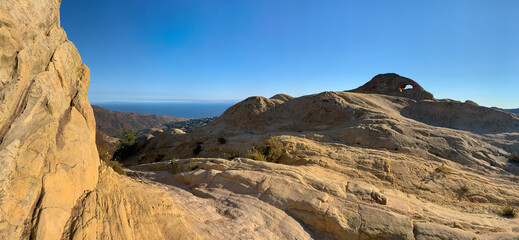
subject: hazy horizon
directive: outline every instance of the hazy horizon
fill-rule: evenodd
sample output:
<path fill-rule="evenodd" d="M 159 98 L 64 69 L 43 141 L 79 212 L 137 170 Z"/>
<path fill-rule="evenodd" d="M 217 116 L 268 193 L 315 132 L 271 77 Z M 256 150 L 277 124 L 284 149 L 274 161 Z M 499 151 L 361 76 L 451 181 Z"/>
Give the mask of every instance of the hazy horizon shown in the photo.
<path fill-rule="evenodd" d="M 404 1 L 329 1 L 325 2 L 303 1 L 189 1 L 185 0 L 144 2 L 136 0 L 94 1 L 62 1 L 61 22 L 72 42 L 77 46 L 84 62 L 92 70 L 89 98 L 92 102 L 129 101 L 161 101 L 168 100 L 215 101 L 242 100 L 250 96 L 270 97 L 278 93 L 300 96 L 327 91 L 339 91 L 353 89 L 364 84 L 377 74 L 393 72 L 415 80 L 438 99 L 448 98 L 461 101 L 470 100 L 484 106 L 506 108 L 519 108 L 519 49 L 516 44 L 519 40 L 519 16 L 514 12 L 519 6 L 517 1 L 442 1 L 426 2 Z"/>

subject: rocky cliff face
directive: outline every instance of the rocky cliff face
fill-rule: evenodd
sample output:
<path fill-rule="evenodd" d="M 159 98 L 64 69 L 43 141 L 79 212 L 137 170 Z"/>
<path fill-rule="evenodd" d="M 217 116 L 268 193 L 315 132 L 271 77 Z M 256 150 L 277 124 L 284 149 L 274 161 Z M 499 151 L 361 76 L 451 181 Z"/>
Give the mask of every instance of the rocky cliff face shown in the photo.
<path fill-rule="evenodd" d="M 2 82 L 0 93 L 0 142 L 0 238 L 5 239 L 32 237 L 44 239 L 51 239 L 60 236 L 74 206 L 85 193 L 94 190 L 98 181 L 98 155 L 94 145 L 95 123 L 93 113 L 87 99 L 87 90 L 89 83 L 89 69 L 83 64 L 76 48 L 68 39 L 60 25 L 59 14 L 60 1 L 52 0 L 32 2 L 8 0 L 0 2 L 0 78 Z"/>
<path fill-rule="evenodd" d="M 145 236 L 159 238 L 176 231 L 186 230 L 184 234 L 190 234 L 189 229 L 177 226 L 172 230 L 163 228 L 178 223 L 173 219 L 160 221 L 165 217 L 153 211 L 175 214 L 175 208 L 169 200 L 152 189 L 133 183 L 135 187 L 127 186 L 124 179 L 101 166 L 95 144 L 95 123 L 92 109 L 87 99 L 87 90 L 89 83 L 89 70 L 82 62 L 77 50 L 60 26 L 59 14 L 60 0 L 23 1 L 19 0 L 2 0 L 0 4 L 0 233 L 0 239 L 57 239 L 78 236 L 84 238 L 141 239 Z M 132 189 L 149 190 L 154 199 L 147 197 L 136 197 Z M 136 219 L 135 213 L 146 215 Z"/>

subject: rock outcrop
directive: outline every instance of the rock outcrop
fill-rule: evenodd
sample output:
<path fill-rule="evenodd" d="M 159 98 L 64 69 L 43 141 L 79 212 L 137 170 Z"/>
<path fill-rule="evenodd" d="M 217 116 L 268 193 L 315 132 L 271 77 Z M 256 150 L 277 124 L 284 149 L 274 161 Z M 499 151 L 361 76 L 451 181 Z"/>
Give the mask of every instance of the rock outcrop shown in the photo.
<path fill-rule="evenodd" d="M 325 236 L 337 239 L 449 239 L 496 238 L 513 239 L 518 237 L 517 219 L 508 219 L 498 215 L 499 209 L 503 204 L 519 205 L 519 195 L 517 186 L 519 167 L 507 160 L 508 156 L 519 149 L 519 119 L 516 115 L 480 106 L 472 102 L 459 102 L 451 100 L 423 99 L 379 93 L 371 94 L 352 92 L 324 92 L 297 98 L 278 96 L 269 99 L 262 97 L 251 97 L 231 107 L 221 116 L 208 125 L 184 135 L 163 134 L 148 140 L 134 157 L 127 160 L 133 175 L 168 185 L 184 187 L 197 196 L 213 199 L 221 199 L 228 195 L 251 196 L 288 213 L 307 227 L 312 236 L 318 238 Z M 254 149 L 261 149 L 273 136 L 282 143 L 285 156 L 271 164 L 246 159 Z M 163 161 L 155 164 L 158 155 Z"/>
<path fill-rule="evenodd" d="M 0 239 L 58 239 L 71 237 L 107 239 L 162 239 L 174 236 L 192 238 L 197 236 L 184 224 L 182 216 L 171 202 L 159 188 L 136 183 L 115 174 L 100 163 L 95 144 L 95 123 L 92 109 L 87 99 L 87 89 L 89 85 L 89 69 L 83 64 L 75 46 L 70 42 L 60 25 L 59 10 L 61 0 L 24 1 L 16 0 L 2 0 L 0 4 L 0 213 Z M 137 192 L 148 192 L 139 198 Z"/>
<path fill-rule="evenodd" d="M 60 26 L 59 15 L 60 0 L 51 0 L 34 2 L 8 0 L 0 2 L 0 79 L 2 83 L 0 94 L 0 143 L 0 239 L 32 238 L 43 239 L 54 239 L 59 238 L 75 204 L 87 192 L 94 190 L 98 181 L 98 154 L 94 145 L 95 123 L 93 113 L 87 99 L 87 90 L 89 83 L 89 69 L 83 64 L 76 48 L 67 38 L 66 34 Z"/>
<path fill-rule="evenodd" d="M 383 94 L 387 95 L 405 97 L 410 98 L 416 100 L 433 99 L 433 95 L 425 90 L 417 83 L 413 80 L 399 75 L 394 73 L 388 73 L 384 74 L 380 74 L 376 76 L 371 80 L 362 86 L 356 89 L 350 91 L 350 92 Z M 406 88 L 407 86 L 411 86 L 411 88 Z"/>

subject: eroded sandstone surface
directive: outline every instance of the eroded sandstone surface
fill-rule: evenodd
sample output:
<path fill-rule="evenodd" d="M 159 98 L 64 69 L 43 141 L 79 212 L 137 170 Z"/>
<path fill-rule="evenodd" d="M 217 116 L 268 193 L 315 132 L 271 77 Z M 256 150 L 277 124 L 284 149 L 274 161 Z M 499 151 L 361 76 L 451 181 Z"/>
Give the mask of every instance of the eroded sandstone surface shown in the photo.
<path fill-rule="evenodd" d="M 187 189 L 196 196 L 218 200 L 228 195 L 253 197 L 278 208 L 303 224 L 313 238 L 358 239 L 516 239 L 518 235 L 518 220 L 499 216 L 499 209 L 508 204 L 514 206 L 519 204 L 518 178 L 519 167 L 507 160 L 511 153 L 519 150 L 519 118 L 515 115 L 480 106 L 470 101 L 460 102 L 452 100 L 426 99 L 416 100 L 412 98 L 376 93 L 327 92 L 294 98 L 282 94 L 271 98 L 251 97 L 231 107 L 221 116 L 208 125 L 184 135 L 165 133 L 156 136 L 139 145 L 140 152 L 125 161 L 133 176 Z M 272 163 L 250 160 L 251 151 L 265 144 L 274 137 L 284 145 L 285 156 Z"/>
<path fill-rule="evenodd" d="M 82 62 L 77 50 L 60 26 L 59 12 L 60 0 L 25 1 L 13 0 L 2 0 L 0 6 L 0 239 L 58 239 L 70 236 L 92 239 L 143 239 L 143 236 L 159 239 L 169 236 L 198 236 L 190 232 L 182 217 L 174 217 L 164 222 L 165 214 L 178 214 L 173 203 L 152 187 L 144 187 L 119 176 L 102 170 L 95 144 L 95 123 L 92 109 L 87 99 L 87 90 L 89 83 L 89 70 Z M 149 192 L 140 197 L 134 195 L 141 190 Z"/>
<path fill-rule="evenodd" d="M 126 160 L 127 176 L 119 175 L 100 161 L 95 145 L 95 121 L 86 95 L 89 82 L 89 70 L 82 62 L 77 50 L 60 27 L 59 14 L 60 0 L 21 1 L 3 0 L 0 7 L 0 239 L 475 239 L 519 239 L 519 220 L 500 216 L 497 211 L 505 204 L 517 207 L 519 203 L 518 166 L 506 161 L 511 152 L 519 151 L 519 116 L 478 106 L 474 103 L 435 99 L 420 88 L 406 90 L 404 84 L 413 82 L 397 75 L 377 76 L 372 89 L 353 92 L 327 92 L 295 98 L 281 93 L 271 98 L 251 97 L 233 106 L 211 124 L 186 134 L 165 131 L 139 144 L 137 154 Z M 282 157 L 273 163 L 249 159 L 251 150 L 258 148 L 273 137 L 283 145 Z M 391 83 L 390 88 L 382 87 L 381 82 Z"/>

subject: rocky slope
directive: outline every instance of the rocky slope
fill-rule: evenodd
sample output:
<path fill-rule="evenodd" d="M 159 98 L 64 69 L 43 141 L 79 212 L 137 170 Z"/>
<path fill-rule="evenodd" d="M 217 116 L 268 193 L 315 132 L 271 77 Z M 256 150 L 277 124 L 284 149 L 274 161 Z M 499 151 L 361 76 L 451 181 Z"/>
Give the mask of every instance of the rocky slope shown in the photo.
<path fill-rule="evenodd" d="M 519 205 L 518 168 L 506 160 L 510 152 L 519 150 L 518 116 L 466 103 L 435 99 L 417 87 L 407 90 L 402 85 L 413 82 L 396 75 L 382 75 L 374 79 L 391 84 L 384 87 L 375 81 L 354 92 L 328 92 L 296 98 L 279 94 L 272 98 L 252 97 L 230 108 L 220 117 L 210 124 L 186 134 L 167 132 L 146 140 L 139 155 L 127 161 L 135 164 L 128 172 L 129 177 L 117 174 L 100 162 L 95 146 L 95 125 L 93 112 L 86 95 L 89 82 L 89 71 L 59 24 L 59 0 L 22 1 L 18 0 L 3 0 L 0 5 L 0 239 L 475 239 L 518 239 L 519 220 L 503 217 L 496 213 L 502 204 Z M 282 143 L 282 157 L 274 162 L 263 162 L 244 158 L 254 145 L 259 149 L 273 135 Z"/>
<path fill-rule="evenodd" d="M 137 155 L 127 160 L 126 164 L 138 164 L 132 168 L 135 176 L 175 186 L 186 187 L 196 196 L 213 199 L 221 199 L 228 195 L 251 196 L 284 211 L 307 227 L 312 237 L 328 237 L 338 239 L 455 239 L 492 238 L 514 239 L 519 237 L 519 220 L 505 218 L 498 214 L 503 205 L 519 206 L 519 167 L 506 159 L 510 154 L 519 150 L 519 116 L 480 106 L 474 103 L 435 99 L 421 88 L 405 90 L 410 97 L 400 96 L 399 87 L 411 80 L 393 74 L 375 76 L 370 83 L 384 93 L 363 93 L 359 90 L 344 92 L 327 92 L 295 98 L 285 95 L 277 95 L 269 99 L 262 97 L 251 97 L 230 108 L 220 117 L 208 125 L 185 135 L 163 134 L 148 140 Z M 273 135 L 282 142 L 286 156 L 274 164 L 245 159 L 253 149 L 263 146 Z M 169 162 L 142 164 L 156 161 L 158 155 Z"/>
<path fill-rule="evenodd" d="M 183 118 L 179 118 L 161 115 L 134 113 L 126 113 L 108 110 L 98 106 L 92 106 L 95 118 L 97 130 L 102 132 L 112 137 L 120 137 L 121 133 L 121 129 L 125 129 L 137 131 L 154 128 L 159 129 L 165 128 L 164 124 L 169 123 L 188 120 Z"/>

